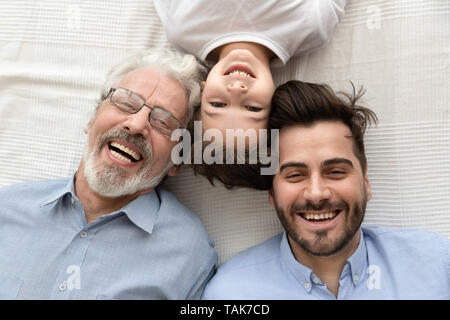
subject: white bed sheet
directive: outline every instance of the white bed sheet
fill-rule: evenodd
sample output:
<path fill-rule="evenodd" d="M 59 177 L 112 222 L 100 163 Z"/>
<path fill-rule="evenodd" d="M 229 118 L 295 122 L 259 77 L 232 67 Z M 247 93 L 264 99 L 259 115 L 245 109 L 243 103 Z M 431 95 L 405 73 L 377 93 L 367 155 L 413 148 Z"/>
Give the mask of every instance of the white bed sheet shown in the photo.
<path fill-rule="evenodd" d="M 369 130 L 365 141 L 373 199 L 369 202 L 364 225 L 382 225 L 397 228 L 425 228 L 450 237 L 450 114 L 449 110 L 450 66 L 450 2 L 445 0 L 349 1 L 345 15 L 332 40 L 327 46 L 312 54 L 292 59 L 286 66 L 274 69 L 276 85 L 291 79 L 327 83 L 335 89 L 350 89 L 349 80 L 368 89 L 363 101 L 377 112 L 381 122 L 378 127 Z M 0 2 L 0 186 L 24 181 L 69 176 L 77 169 L 85 139 L 83 129 L 92 115 L 105 74 L 109 68 L 134 50 L 142 48 L 169 47 L 164 31 L 151 1 L 136 0 L 124 1 L 15 0 Z M 199 215 L 216 244 L 220 263 L 242 250 L 282 231 L 276 215 L 269 205 L 266 192 L 243 189 L 227 190 L 217 183 L 214 188 L 202 177 L 194 177 L 190 169 L 185 168 L 164 184 L 185 204 Z"/>

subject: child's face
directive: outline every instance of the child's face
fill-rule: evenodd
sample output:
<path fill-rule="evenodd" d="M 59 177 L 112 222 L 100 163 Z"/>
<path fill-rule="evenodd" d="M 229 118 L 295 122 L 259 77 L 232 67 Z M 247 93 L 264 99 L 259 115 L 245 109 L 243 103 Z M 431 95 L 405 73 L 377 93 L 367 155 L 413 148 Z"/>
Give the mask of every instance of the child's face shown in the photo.
<path fill-rule="evenodd" d="M 201 117 L 203 129 L 216 128 L 224 131 L 224 129 L 243 129 L 244 131 L 251 128 L 258 129 L 263 129 L 267 128 L 270 109 L 270 105 L 274 87 L 272 76 L 269 66 L 258 59 L 248 50 L 233 50 L 219 61 L 212 69 L 203 85 L 201 108 Z"/>

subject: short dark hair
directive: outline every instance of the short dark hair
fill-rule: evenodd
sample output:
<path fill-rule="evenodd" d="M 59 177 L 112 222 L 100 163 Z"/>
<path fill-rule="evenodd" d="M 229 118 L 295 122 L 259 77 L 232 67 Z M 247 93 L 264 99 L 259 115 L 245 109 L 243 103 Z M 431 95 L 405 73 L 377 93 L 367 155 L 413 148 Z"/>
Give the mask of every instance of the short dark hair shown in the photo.
<path fill-rule="evenodd" d="M 276 89 L 272 98 L 272 111 L 269 120 L 269 125 L 270 129 L 281 129 L 286 127 L 300 125 L 305 126 L 309 126 L 321 121 L 339 121 L 345 124 L 351 130 L 353 141 L 353 150 L 360 163 L 363 173 L 367 167 L 367 162 L 364 145 L 364 134 L 368 126 L 372 124 L 376 124 L 378 120 L 376 115 L 372 110 L 357 103 L 365 92 L 361 86 L 357 93 L 353 83 L 351 83 L 353 90 L 351 94 L 340 92 L 337 94 L 327 85 L 321 84 L 308 83 L 296 80 L 292 80 L 280 86 Z"/>
<path fill-rule="evenodd" d="M 242 164 L 207 164 L 203 163 L 201 164 L 193 164 L 192 166 L 195 174 L 199 174 L 205 176 L 212 185 L 214 185 L 214 179 L 220 182 L 228 189 L 232 189 L 236 187 L 256 189 L 257 190 L 269 190 L 272 186 L 272 176 L 265 175 L 261 175 L 260 172 L 262 166 L 259 164 L 248 164 L 250 163 Z"/>

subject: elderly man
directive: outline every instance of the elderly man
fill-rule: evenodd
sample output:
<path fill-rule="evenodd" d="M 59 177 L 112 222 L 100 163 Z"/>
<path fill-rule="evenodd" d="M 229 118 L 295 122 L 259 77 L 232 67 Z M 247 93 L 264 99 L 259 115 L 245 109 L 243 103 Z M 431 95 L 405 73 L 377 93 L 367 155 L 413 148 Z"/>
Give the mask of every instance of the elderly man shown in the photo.
<path fill-rule="evenodd" d="M 270 201 L 275 208 L 285 232 L 241 253 L 220 267 L 217 273 L 207 286 L 204 293 L 204 299 L 450 299 L 450 245 L 448 239 L 431 232 L 415 230 L 392 230 L 381 227 L 361 227 L 367 203 L 371 197 L 371 187 L 369 181 L 363 139 L 366 126 L 377 120 L 372 110 L 356 105 L 359 95 L 348 96 L 349 100 L 338 98 L 327 86 L 291 81 L 277 88 L 273 100 L 274 111 L 271 117 L 271 127 L 280 129 L 279 144 L 279 171 L 274 175 L 269 195 Z"/>
<path fill-rule="evenodd" d="M 193 56 L 177 54 L 172 52 L 148 52 L 138 53 L 112 70 L 108 76 L 97 111 L 85 130 L 88 135 L 84 155 L 77 171 L 72 178 L 19 184 L 2 188 L 0 192 L 0 257 L 0 299 L 198 299 L 212 274 L 217 257 L 213 244 L 197 216 L 179 203 L 173 195 L 156 186 L 167 175 L 174 175 L 178 168 L 170 161 L 171 150 L 175 143 L 170 138 L 172 131 L 186 125 L 192 114 L 192 109 L 200 100 L 200 82 L 203 71 Z"/>

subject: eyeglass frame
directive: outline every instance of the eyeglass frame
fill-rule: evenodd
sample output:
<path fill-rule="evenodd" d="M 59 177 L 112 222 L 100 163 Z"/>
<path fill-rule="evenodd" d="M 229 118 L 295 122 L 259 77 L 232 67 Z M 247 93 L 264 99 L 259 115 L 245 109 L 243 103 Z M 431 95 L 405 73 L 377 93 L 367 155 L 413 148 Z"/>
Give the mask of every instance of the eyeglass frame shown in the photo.
<path fill-rule="evenodd" d="M 183 127 L 181 121 L 176 118 L 172 113 L 165 109 L 159 106 L 153 107 L 145 103 L 145 99 L 143 97 L 136 93 L 132 91 L 125 88 L 120 87 L 116 88 L 110 88 L 110 89 L 106 97 L 107 100 L 109 98 L 110 102 L 117 108 L 122 111 L 131 114 L 135 114 L 139 112 L 144 106 L 149 108 L 151 111 L 149 115 L 149 119 L 148 120 L 151 126 L 156 129 L 160 133 L 170 137 L 173 132 L 177 129 L 182 129 Z M 112 97 L 114 93 L 118 89 L 120 89 L 125 90 L 135 95 L 141 99 L 143 101 L 144 101 L 142 105 L 138 109 L 133 112 L 131 112 L 122 108 L 112 101 Z M 167 113 L 170 117 L 177 121 L 179 125 L 178 127 L 172 130 L 170 134 L 164 132 L 160 129 L 154 126 L 150 120 L 151 120 L 151 116 L 154 109 L 157 109 L 162 110 Z"/>

